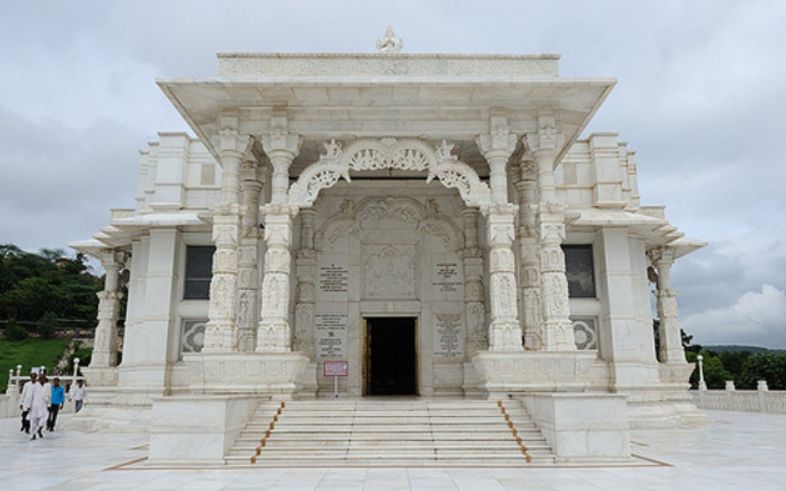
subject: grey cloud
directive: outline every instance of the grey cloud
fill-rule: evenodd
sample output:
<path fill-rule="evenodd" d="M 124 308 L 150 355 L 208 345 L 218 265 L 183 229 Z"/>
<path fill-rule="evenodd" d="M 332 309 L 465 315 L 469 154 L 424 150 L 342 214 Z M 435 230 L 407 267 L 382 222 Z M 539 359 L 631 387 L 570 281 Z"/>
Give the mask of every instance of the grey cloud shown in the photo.
<path fill-rule="evenodd" d="M 781 190 L 785 181 L 786 71 L 781 47 L 786 45 L 786 3 L 771 1 L 721 2 L 712 1 L 602 2 L 429 1 L 376 2 L 240 1 L 212 2 L 174 1 L 67 2 L 53 1 L 17 2 L 0 17 L 0 124 L 0 241 L 14 241 L 32 249 L 84 237 L 104 225 L 110 207 L 132 206 L 137 153 L 157 130 L 180 130 L 186 127 L 154 84 L 153 78 L 214 75 L 217 51 L 372 51 L 374 42 L 389 22 L 405 40 L 406 52 L 441 52 L 562 53 L 561 69 L 564 76 L 615 76 L 620 82 L 586 131 L 615 131 L 638 152 L 640 187 L 645 204 L 666 204 L 668 217 L 690 236 L 711 241 L 711 246 L 678 261 L 674 277 L 685 317 L 732 306 L 748 292 L 761 293 L 764 283 L 785 292 L 786 198 Z M 780 339 L 773 325 L 760 338 Z"/>

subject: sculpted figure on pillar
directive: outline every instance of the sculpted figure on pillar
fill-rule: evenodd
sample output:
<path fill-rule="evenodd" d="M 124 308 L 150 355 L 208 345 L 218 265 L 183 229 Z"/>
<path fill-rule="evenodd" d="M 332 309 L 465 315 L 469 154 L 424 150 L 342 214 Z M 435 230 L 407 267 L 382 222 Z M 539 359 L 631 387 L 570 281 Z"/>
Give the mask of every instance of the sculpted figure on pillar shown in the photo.
<path fill-rule="evenodd" d="M 90 368 L 109 368 L 117 365 L 117 353 L 116 349 L 117 337 L 117 325 L 122 295 L 119 283 L 119 272 L 127 260 L 127 253 L 111 250 L 105 252 L 100 259 L 102 265 L 106 271 L 104 289 L 96 295 L 99 299 L 98 312 L 98 323 L 95 334 L 93 351 Z"/>
<path fill-rule="evenodd" d="M 203 352 L 223 352 L 238 351 L 237 309 L 238 305 L 237 293 L 238 289 L 238 250 L 240 231 L 240 170 L 242 161 L 252 141 L 248 136 L 241 135 L 237 132 L 238 122 L 237 115 L 230 113 L 221 116 L 218 146 L 222 170 L 221 200 L 213 207 L 213 241 L 216 248 L 213 259 L 212 276 L 210 288 L 210 300 Z"/>
<path fill-rule="evenodd" d="M 657 309 L 659 320 L 659 358 L 662 363 L 686 363 L 678 317 L 677 292 L 671 288 L 670 271 L 675 259 L 675 254 L 673 250 L 666 246 L 649 251 L 649 258 L 657 270 Z"/>
<path fill-rule="evenodd" d="M 299 152 L 303 137 L 288 132 L 286 113 L 278 108 L 271 119 L 270 132 L 262 137 L 262 144 L 265 152 L 273 167 L 271 203 L 264 208 L 265 240 L 267 248 L 264 259 L 264 275 L 262 285 L 262 301 L 256 348 L 257 352 L 283 352 L 291 350 L 291 335 L 289 321 L 289 300 L 291 256 L 290 249 L 292 237 L 292 220 L 297 211 L 288 205 L 289 167 Z"/>
<path fill-rule="evenodd" d="M 557 198 L 553 170 L 558 149 L 562 146 L 564 139 L 557 129 L 557 122 L 552 112 L 542 112 L 539 116 L 539 132 L 526 135 L 527 147 L 534 157 L 537 168 L 538 207 L 536 224 L 538 229 L 539 247 L 540 282 L 542 323 L 540 349 L 547 350 L 576 350 L 572 325 L 570 321 L 568 286 L 565 268 L 565 260 L 561 245 L 565 237 L 564 208 Z"/>
<path fill-rule="evenodd" d="M 494 109 L 491 113 L 489 124 L 490 133 L 478 136 L 477 141 L 479 148 L 489 163 L 492 198 L 492 203 L 485 211 L 487 215 L 487 241 L 489 248 L 490 306 L 491 320 L 489 330 L 489 351 L 522 351 L 521 327 L 518 318 L 518 290 L 515 272 L 515 258 L 512 248 L 514 235 L 514 220 L 518 206 L 509 203 L 508 196 L 506 168 L 508 160 L 516 147 L 517 136 L 509 132 L 507 118 L 502 111 Z"/>

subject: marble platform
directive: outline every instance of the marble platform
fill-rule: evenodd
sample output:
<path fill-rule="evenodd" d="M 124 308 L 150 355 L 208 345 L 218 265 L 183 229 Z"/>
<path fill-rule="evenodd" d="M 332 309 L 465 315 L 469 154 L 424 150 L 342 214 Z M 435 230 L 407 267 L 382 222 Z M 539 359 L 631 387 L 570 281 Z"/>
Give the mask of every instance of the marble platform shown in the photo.
<path fill-rule="evenodd" d="M 629 467 L 511 468 L 434 468 L 298 469 L 274 468 L 215 470 L 145 470 L 132 462 L 146 457 L 146 436 L 135 434 L 87 433 L 68 430 L 70 416 L 62 417 L 60 430 L 41 441 L 31 442 L 18 433 L 17 419 L 0 419 L 0 479 L 4 489 L 23 490 L 56 489 L 60 491 L 79 490 L 170 489 L 229 490 L 238 489 L 287 490 L 378 490 L 410 489 L 435 490 L 629 490 L 646 491 L 684 489 L 740 490 L 745 489 L 782 490 L 786 481 L 786 415 L 708 411 L 712 424 L 694 428 L 632 432 L 632 449 L 635 454 L 651 460 L 649 466 Z"/>

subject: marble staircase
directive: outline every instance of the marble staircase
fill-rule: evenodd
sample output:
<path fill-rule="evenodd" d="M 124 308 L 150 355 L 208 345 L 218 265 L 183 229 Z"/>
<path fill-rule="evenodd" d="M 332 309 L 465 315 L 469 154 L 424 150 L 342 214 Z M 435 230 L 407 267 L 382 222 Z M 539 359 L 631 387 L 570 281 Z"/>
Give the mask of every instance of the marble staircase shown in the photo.
<path fill-rule="evenodd" d="M 518 466 L 554 463 L 554 457 L 546 441 L 521 404 L 515 401 L 418 399 L 403 399 L 318 400 L 261 403 L 225 458 L 227 465 L 288 466 Z"/>

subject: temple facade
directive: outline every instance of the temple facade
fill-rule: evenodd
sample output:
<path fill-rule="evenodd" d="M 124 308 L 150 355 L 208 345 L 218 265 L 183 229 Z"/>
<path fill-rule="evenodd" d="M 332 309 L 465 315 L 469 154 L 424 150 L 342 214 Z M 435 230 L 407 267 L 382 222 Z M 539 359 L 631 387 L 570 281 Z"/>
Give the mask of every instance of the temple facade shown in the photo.
<path fill-rule="evenodd" d="M 261 400 L 293 400 L 333 397 L 335 382 L 341 399 L 383 395 L 522 400 L 534 394 L 584 394 L 624 396 L 630 426 L 676 426 L 696 412 L 687 395 L 691 366 L 685 362 L 670 271 L 675 259 L 701 246 L 668 223 L 662 206 L 642 206 L 638 190 L 635 154 L 614 132 L 580 135 L 615 84 L 614 78 L 560 78 L 557 55 L 515 55 L 401 54 L 396 37 L 385 37 L 374 54 L 218 54 L 218 76 L 157 82 L 195 134 L 163 133 L 140 152 L 135 207 L 112 210 L 109 224 L 88 240 L 71 245 L 100 259 L 106 271 L 92 361 L 86 370 L 92 397 L 83 419 L 108 423 L 114 413 L 126 424 L 141 421 L 166 398 L 203 398 L 249 397 Z M 325 362 L 347 361 L 346 377 L 325 377 Z M 122 291 L 128 291 L 124 322 L 118 323 Z M 122 347 L 118 342 L 118 324 L 124 329 Z"/>

